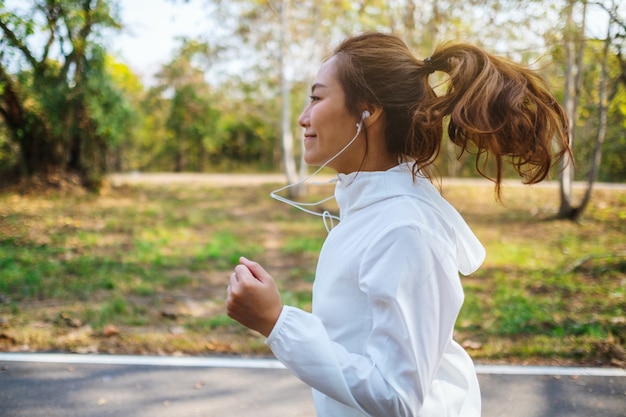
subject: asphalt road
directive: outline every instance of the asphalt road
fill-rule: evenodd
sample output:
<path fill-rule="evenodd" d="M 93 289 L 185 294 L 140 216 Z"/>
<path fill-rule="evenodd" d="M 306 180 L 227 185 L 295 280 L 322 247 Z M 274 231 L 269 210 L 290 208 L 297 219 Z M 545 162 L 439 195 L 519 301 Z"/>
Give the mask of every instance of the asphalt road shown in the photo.
<path fill-rule="evenodd" d="M 250 361 L 251 367 L 245 362 L 229 362 L 206 364 L 189 362 L 153 363 L 129 360 L 106 363 L 72 363 L 79 355 L 61 357 L 61 362 L 11 360 L 11 354 L 0 354 L 0 416 L 5 417 L 118 417 L 122 416 L 143 417 L 314 417 L 314 411 L 309 388 L 274 361 Z M 483 399 L 483 417 L 626 417 L 626 371 L 601 369 L 484 367 L 478 367 Z"/>

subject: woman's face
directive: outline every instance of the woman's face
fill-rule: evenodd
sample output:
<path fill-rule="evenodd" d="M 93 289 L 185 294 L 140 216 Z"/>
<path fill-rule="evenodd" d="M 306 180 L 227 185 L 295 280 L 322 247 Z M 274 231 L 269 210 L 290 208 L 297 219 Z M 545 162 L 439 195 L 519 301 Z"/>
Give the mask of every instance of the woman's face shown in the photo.
<path fill-rule="evenodd" d="M 312 86 L 310 103 L 304 110 L 297 121 L 304 129 L 304 159 L 308 165 L 321 166 L 338 153 L 356 134 L 358 120 L 353 114 L 349 113 L 345 105 L 345 96 L 344 91 L 336 76 L 336 57 L 332 57 L 322 65 Z M 363 140 L 358 140 L 327 165 L 341 173 L 349 173 L 357 170 L 363 158 L 364 152 Z"/>

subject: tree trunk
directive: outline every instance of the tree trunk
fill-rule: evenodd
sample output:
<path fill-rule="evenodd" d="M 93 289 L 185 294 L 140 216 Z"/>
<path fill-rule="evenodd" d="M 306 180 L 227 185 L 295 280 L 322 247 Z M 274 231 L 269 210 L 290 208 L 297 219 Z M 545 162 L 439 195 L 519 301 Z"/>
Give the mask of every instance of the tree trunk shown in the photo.
<path fill-rule="evenodd" d="M 14 143 L 18 145 L 19 149 L 19 170 L 18 174 L 21 176 L 31 176 L 37 173 L 39 169 L 46 171 L 48 167 L 41 167 L 38 163 L 46 161 L 40 156 L 49 152 L 43 139 L 47 136 L 42 134 L 43 125 L 36 115 L 29 113 L 22 105 L 22 101 L 19 96 L 17 88 L 12 79 L 0 64 L 0 81 L 3 85 L 2 91 L 2 106 L 0 106 L 0 112 L 2 119 L 6 125 Z"/>
<path fill-rule="evenodd" d="M 297 171 L 294 156 L 294 148 L 293 144 L 294 140 L 291 124 L 290 89 L 290 84 L 286 72 L 286 50 L 289 43 L 288 34 L 288 6 L 289 0 L 281 0 L 280 16 L 279 55 L 280 68 L 281 110 L 281 131 L 284 167 L 287 181 L 288 184 L 294 184 L 297 180 Z M 289 192 L 290 198 L 296 198 L 300 195 L 301 191 L 299 187 L 290 187 Z"/>
<path fill-rule="evenodd" d="M 611 25 L 609 21 L 603 52 L 599 84 L 598 113 L 598 126 L 589 174 L 585 193 L 578 209 L 578 215 L 584 211 L 591 198 L 593 186 L 597 179 L 600 167 L 602 155 L 602 148 L 606 134 L 608 118 L 609 96 L 609 83 L 608 62 L 611 39 Z"/>
<path fill-rule="evenodd" d="M 174 154 L 174 172 L 178 173 L 182 172 L 184 163 L 183 160 L 183 153 L 181 148 L 179 147 L 175 149 Z"/>
<path fill-rule="evenodd" d="M 575 135 L 575 129 L 579 97 L 580 83 L 582 79 L 582 59 L 584 48 L 584 16 L 586 12 L 586 2 L 583 11 L 583 24 L 581 29 L 576 23 L 574 18 L 575 6 L 578 0 L 569 0 L 566 10 L 565 43 L 565 51 L 566 55 L 564 105 L 567 116 L 570 121 L 569 135 L 569 146 L 573 150 Z M 566 153 L 563 158 L 560 168 L 560 205 L 557 217 L 564 219 L 576 219 L 580 214 L 578 208 L 574 207 L 572 202 L 573 198 L 572 187 L 574 176 L 574 165 L 570 155 Z"/>

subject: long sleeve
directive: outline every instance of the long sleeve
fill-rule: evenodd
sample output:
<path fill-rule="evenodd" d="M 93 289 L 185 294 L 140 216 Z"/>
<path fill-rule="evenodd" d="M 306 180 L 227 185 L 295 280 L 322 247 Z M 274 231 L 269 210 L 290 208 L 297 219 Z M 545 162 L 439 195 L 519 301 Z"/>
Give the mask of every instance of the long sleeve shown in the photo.
<path fill-rule="evenodd" d="M 362 331 L 360 335 L 352 333 L 352 337 L 364 342 L 359 349 L 346 349 L 347 343 L 339 343 L 331 337 L 325 325 L 336 326 L 338 323 L 324 323 L 320 317 L 291 307 L 285 307 L 267 342 L 278 359 L 300 378 L 316 390 L 368 416 L 418 416 L 451 339 L 454 323 L 462 302 L 462 296 L 452 244 L 439 234 L 413 224 L 395 223 L 367 239 L 369 243 L 359 255 L 354 292 L 361 296 L 362 303 L 355 299 L 355 305 L 368 306 L 355 314 L 361 321 L 355 325 Z M 355 313 L 351 298 L 346 298 L 343 305 L 329 305 L 326 309 L 336 309 L 330 320 L 348 320 Z M 323 291 L 315 297 L 325 297 L 327 293 Z"/>

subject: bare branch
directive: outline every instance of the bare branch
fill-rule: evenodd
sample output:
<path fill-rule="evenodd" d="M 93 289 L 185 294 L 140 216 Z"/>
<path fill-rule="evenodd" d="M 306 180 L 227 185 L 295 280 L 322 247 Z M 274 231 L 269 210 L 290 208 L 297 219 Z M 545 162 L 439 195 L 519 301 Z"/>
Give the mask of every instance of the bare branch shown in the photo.
<path fill-rule="evenodd" d="M 612 7 L 608 7 L 602 2 L 598 1 L 594 1 L 589 3 L 590 4 L 597 6 L 607 12 L 610 18 L 611 22 L 616 24 L 622 28 L 622 29 L 626 30 L 626 21 L 621 20 L 617 14 L 617 5 L 612 1 Z"/>
<path fill-rule="evenodd" d="M 49 7 L 45 7 L 41 6 L 40 9 L 45 16 L 50 30 L 49 36 L 47 41 L 44 47 L 44 51 L 42 57 L 42 61 L 46 60 L 49 54 L 50 49 L 54 42 L 56 37 L 56 33 L 58 29 L 57 20 L 58 22 L 58 15 Z"/>
<path fill-rule="evenodd" d="M 85 41 L 91 32 L 94 21 L 94 15 L 90 0 L 85 0 L 82 4 L 85 20 L 83 26 L 78 31 L 77 37 L 71 30 L 72 25 L 68 20 L 68 13 L 62 13 L 63 19 L 67 30 L 69 41 L 73 49 L 65 56 L 66 59 L 63 67 L 61 71 L 61 76 L 66 77 L 72 64 L 80 66 L 80 62 L 85 55 Z M 80 69 L 78 69 L 76 73 L 80 73 Z"/>
<path fill-rule="evenodd" d="M 0 20 L 0 27 L 4 33 L 9 42 L 21 51 L 29 63 L 34 67 L 38 66 L 38 61 L 34 57 L 31 52 L 28 48 L 15 34 L 6 24 L 6 22 Z"/>

